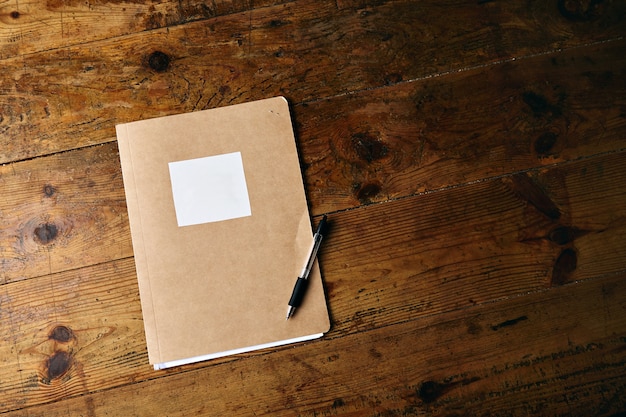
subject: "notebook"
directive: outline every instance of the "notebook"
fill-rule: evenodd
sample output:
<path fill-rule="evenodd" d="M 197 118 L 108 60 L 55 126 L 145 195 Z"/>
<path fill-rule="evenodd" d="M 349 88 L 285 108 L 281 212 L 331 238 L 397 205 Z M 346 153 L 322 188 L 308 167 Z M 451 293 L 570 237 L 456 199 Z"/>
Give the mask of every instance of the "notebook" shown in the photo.
<path fill-rule="evenodd" d="M 296 279 L 305 261 L 311 245 L 313 232 L 304 189 L 288 103 L 283 96 L 207 110 L 143 120 L 117 125 L 116 130 L 129 217 L 149 360 L 156 370 L 246 352 L 319 338 L 331 327 L 319 267 L 316 262 L 309 278 L 310 284 L 302 304 L 291 319 L 285 320 L 287 305 Z"/>

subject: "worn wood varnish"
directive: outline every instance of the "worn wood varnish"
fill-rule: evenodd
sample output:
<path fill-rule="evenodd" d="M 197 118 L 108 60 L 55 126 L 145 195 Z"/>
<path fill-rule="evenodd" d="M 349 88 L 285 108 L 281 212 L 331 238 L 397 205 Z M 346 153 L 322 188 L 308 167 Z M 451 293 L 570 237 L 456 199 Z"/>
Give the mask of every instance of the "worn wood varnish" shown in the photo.
<path fill-rule="evenodd" d="M 352 207 L 500 175 L 624 148 L 626 133 L 626 121 L 623 110 L 626 105 L 626 78 L 621 76 L 626 69 L 626 60 L 619 58 L 626 49 L 626 41 L 607 45 L 596 45 L 565 52 L 556 56 L 538 56 L 485 69 L 476 69 L 326 100 L 295 107 L 297 131 L 304 142 L 301 146 L 307 177 L 307 186 L 314 209 L 324 212 Z"/>
<path fill-rule="evenodd" d="M 174 2 L 72 1 L 0 2 L 0 351 L 0 416 L 187 416 L 191 415 L 354 416 L 620 416 L 626 413 L 626 43 L 626 3 L 619 1 L 408 1 L 335 0 Z M 328 215 L 333 227 L 319 254 L 333 327 L 324 338 L 308 343 L 245 354 L 158 372 L 148 365 L 136 277 L 114 127 L 116 123 L 243 102 L 283 94 L 290 100 L 306 192 L 312 216 Z"/>
<path fill-rule="evenodd" d="M 0 58 L 5 58 L 65 47 L 82 43 L 135 33 L 250 10 L 254 7 L 262 7 L 280 3 L 280 1 L 266 1 L 218 0 L 209 2 L 191 1 L 180 2 L 170 1 L 157 2 L 153 1 L 141 2 L 107 1 L 83 2 L 77 1 L 47 0 L 27 2 L 3 2 L 0 6 Z"/>
<path fill-rule="evenodd" d="M 626 215 L 625 192 L 611 189 L 610 183 L 624 181 L 625 153 L 576 162 L 534 173 L 496 179 L 459 188 L 333 215 L 330 219 L 335 225 L 321 256 L 334 329 L 325 337 L 329 341 L 363 333 L 393 323 L 415 321 L 458 309 L 469 312 L 491 301 L 559 287 L 626 268 L 626 252 L 618 244 L 626 232 L 626 222 L 614 221 Z M 32 329 L 6 347 L 6 355 L 16 351 L 22 376 L 32 384 L 13 387 L 17 391 L 26 389 L 34 405 L 41 401 L 40 396 L 51 399 L 114 387 L 129 380 L 148 379 L 155 373 L 147 367 L 135 276 L 131 259 L 32 279 L 12 287 L 11 297 L 3 303 L 15 320 L 26 320 Z M 581 192 L 590 176 L 596 187 L 585 194 Z M 12 323 L 3 323 L 3 334 L 15 331 Z M 514 324 L 503 320 L 492 325 L 497 329 Z M 103 349 L 99 357 L 91 357 L 90 352 L 98 346 Z M 378 224 L 382 229 L 365 230 L 362 224 Z M 2 376 L 8 379 L 15 370 L 4 370 Z M 601 210 L 589 201 L 604 201 Z M 60 349 L 51 339 L 63 342 Z M 75 310 L 86 312 L 76 316 Z M 467 233 L 458 234 L 462 227 Z M 71 349 L 64 347 L 70 341 Z"/>
<path fill-rule="evenodd" d="M 0 181 L 3 193 L 2 216 L 0 220 L 0 238 L 4 244 L 0 248 L 3 281 L 13 281 L 57 272 L 130 256 L 132 252 L 123 186 L 117 150 L 114 146 L 105 145 L 0 167 Z"/>
<path fill-rule="evenodd" d="M 572 410 L 570 402 L 592 403 L 607 416 L 623 408 L 621 396 L 626 386 L 623 374 L 624 359 L 623 339 L 611 331 L 619 329 L 622 335 L 626 328 L 626 317 L 623 300 L 626 295 L 624 275 L 617 275 L 514 299 L 508 302 L 451 312 L 443 317 L 433 316 L 303 345 L 296 350 L 287 349 L 241 357 L 237 360 L 219 363 L 208 368 L 179 373 L 38 407 L 29 408 L 30 415 L 62 416 L 89 412 L 93 415 L 153 415 L 163 413 L 171 416 L 204 415 L 317 415 L 324 413 L 374 415 L 387 412 L 391 415 L 437 414 L 441 409 L 479 415 L 487 407 L 496 415 L 509 413 L 517 415 L 539 412 L 551 415 L 584 415 Z M 344 380 L 346 370 L 359 376 Z M 238 401 L 234 390 L 248 401 Z M 529 392 L 540 400 L 529 401 Z M 22 416 L 26 413 L 16 412 L 9 415 Z M 71 380 L 80 381 L 80 375 Z"/>
<path fill-rule="evenodd" d="M 0 124 L 0 163 L 107 141 L 114 140 L 114 124 L 136 119 L 208 108 L 281 94 L 298 103 L 468 68 L 603 39 L 621 31 L 620 20 L 612 16 L 623 12 L 622 2 L 612 2 L 602 8 L 601 16 L 584 26 L 537 2 L 531 7 L 511 6 L 510 10 L 493 10 L 504 6 L 475 3 L 456 9 L 453 23 L 440 1 L 418 7 L 409 0 L 358 9 L 349 8 L 337 10 L 335 2 L 301 1 L 295 2 L 149 32 L 95 42 L 82 46 L 58 48 L 31 55 L 3 59 L 3 72 L 12 75 L 1 78 L 0 108 L 4 119 Z M 497 16 L 491 28 L 483 19 L 493 13 Z M 156 52 L 168 58 L 154 59 Z"/>

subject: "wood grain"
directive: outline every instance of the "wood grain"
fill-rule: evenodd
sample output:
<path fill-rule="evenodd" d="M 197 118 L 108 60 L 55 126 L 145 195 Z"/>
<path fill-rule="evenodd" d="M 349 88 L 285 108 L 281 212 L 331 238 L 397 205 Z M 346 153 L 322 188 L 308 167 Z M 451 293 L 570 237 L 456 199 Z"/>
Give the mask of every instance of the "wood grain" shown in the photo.
<path fill-rule="evenodd" d="M 0 164 L 113 140 L 114 124 L 138 119 L 214 107 L 277 95 L 286 95 L 293 104 L 397 83 L 545 52 L 619 38 L 625 34 L 623 2 L 607 2 L 595 12 L 594 19 L 581 20 L 565 14 L 555 4 L 536 1 L 526 5 L 511 2 L 467 3 L 460 5 L 456 2 L 421 2 L 419 7 L 409 0 L 394 1 L 371 6 L 345 3 L 339 10 L 335 1 L 302 0 L 168 28 L 51 50 L 2 60 L 4 73 L 12 75 L 0 78 Z M 451 8 L 455 13 L 444 13 Z"/>
<path fill-rule="evenodd" d="M 293 107 L 304 170 L 305 188 L 314 215 L 405 197 L 418 193 L 593 155 L 623 149 L 626 145 L 626 121 L 622 111 L 626 106 L 626 78 L 619 75 L 626 71 L 626 55 L 619 55 L 626 43 L 619 41 L 568 51 L 558 56 L 547 55 L 494 66 L 487 70 L 475 70 L 449 75 L 445 79 L 423 80 Z M 116 143 L 102 145 L 0 167 L 0 184 L 4 191 L 0 201 L 1 277 L 6 282 L 80 267 L 132 255 L 124 195 Z M 493 90 L 490 85 L 503 85 L 503 89 Z"/>
<path fill-rule="evenodd" d="M 545 56 L 495 67 L 485 75 L 483 71 L 471 71 L 455 75 L 445 82 L 424 80 L 392 87 L 380 92 L 367 92 L 294 108 L 305 174 L 306 187 L 312 210 L 316 214 L 399 197 L 487 177 L 623 148 L 626 123 L 620 110 L 625 104 L 626 90 L 623 78 L 612 75 L 626 65 L 624 58 L 615 58 L 625 43 L 621 41 L 567 52 L 556 65 L 554 56 Z M 59 187 L 55 182 L 62 181 L 74 190 L 62 194 L 66 211 L 73 212 L 85 201 L 74 201 L 90 183 L 94 193 L 107 186 L 117 206 L 124 201 L 116 150 L 113 144 L 57 158 L 44 159 L 41 168 L 31 161 L 6 168 L 0 179 L 8 190 L 3 210 L 7 213 L 19 213 L 26 201 L 37 201 L 47 185 L 50 192 Z M 43 199 L 49 204 L 28 205 L 28 214 L 5 220 L 5 233 L 14 233 L 14 238 L 34 231 L 16 232 L 25 216 L 38 219 L 30 229 L 38 227 L 58 209 L 57 198 Z M 8 254 L 3 269 L 6 279 L 26 273 L 24 251 L 20 249 Z M 487 87 L 506 77 L 509 90 L 501 98 L 492 92 L 470 98 L 470 90 L 491 91 Z M 87 231 L 82 240 L 102 240 L 102 232 Z M 107 259 L 129 255 L 127 234 L 121 252 Z M 92 167 L 92 161 L 99 152 L 108 156 Z M 40 246 L 31 245 L 40 256 L 48 256 Z M 52 258 L 49 272 L 62 262 Z M 11 192 L 18 188 L 30 193 L 31 198 L 26 200 L 23 192 Z M 22 179 L 36 175 L 24 189 Z M 121 218 L 123 230 L 113 229 L 122 233 L 127 229 L 126 219 Z M 434 96 L 428 92 L 445 90 L 449 92 Z M 22 175 L 10 175 L 17 169 Z M 75 176 L 82 182 L 74 183 Z M 467 120 L 473 114 L 476 120 Z M 109 176 L 116 176 L 112 183 Z"/>
<path fill-rule="evenodd" d="M 622 153 L 594 158 L 540 171 L 515 175 L 442 191 L 369 206 L 330 217 L 336 224 L 320 256 L 335 324 L 355 331 L 383 326 L 391 319 L 398 322 L 523 294 L 579 280 L 583 280 L 626 269 L 626 249 L 619 243 L 626 234 L 626 191 L 612 185 L 626 180 L 624 169 L 626 154 Z"/>
<path fill-rule="evenodd" d="M 96 40 L 106 39 L 179 24 L 250 10 L 252 6 L 259 7 L 280 3 L 276 1 L 216 0 L 209 2 L 193 1 L 110 1 L 102 0 L 82 2 L 78 1 L 44 0 L 24 2 L 13 2 L 5 1 L 0 4 L 0 59 L 66 47 Z"/>
<path fill-rule="evenodd" d="M 341 416 L 623 416 L 626 411 L 626 81 L 626 2 L 618 0 L 478 1 L 428 0 L 220 0 L 210 1 L 0 0 L 0 361 L 0 415 L 5 416 Z M 114 125 L 127 121 L 215 107 L 283 94 L 290 100 L 308 199 L 313 216 L 328 214 L 333 226 L 320 255 L 333 327 L 321 340 L 155 372 L 148 364 Z"/>
<path fill-rule="evenodd" d="M 581 416 L 614 414 L 625 407 L 626 379 L 622 371 L 626 360 L 626 313 L 623 300 L 626 295 L 626 281 L 623 274 L 549 290 L 495 305 L 486 305 L 397 324 L 328 341 L 323 340 L 307 344 L 297 350 L 283 349 L 268 355 L 254 355 L 230 362 L 129 385 L 114 391 L 108 390 L 6 414 L 13 417 L 82 415 L 183 416 L 201 414 L 244 416 L 248 415 L 307 416 L 322 415 L 369 416 L 390 415 L 481 415 L 487 408 L 490 415 L 525 416 L 529 414 Z M 347 371 L 360 376 L 348 381 L 342 377 Z"/>
<path fill-rule="evenodd" d="M 132 258 L 19 282 L 3 288 L 1 299 L 3 314 L 0 330 L 2 337 L 0 356 L 4 359 L 1 367 L 0 411 L 5 411 L 77 395 L 118 384 L 130 383 L 143 372 L 149 370 L 134 263 Z"/>
<path fill-rule="evenodd" d="M 0 185 L 3 195 L 0 205 L 0 277 L 4 283 L 86 266 L 124 257 L 132 256 L 132 250 L 123 185 L 116 146 L 107 145 L 88 148 L 75 152 L 69 152 L 0 167 Z"/>
<path fill-rule="evenodd" d="M 614 42 L 530 58 L 447 75 L 295 106 L 295 118 L 305 170 L 306 187 L 314 212 L 327 212 L 395 198 L 532 168 L 625 148 L 626 126 L 626 76 L 625 41 Z"/>
<path fill-rule="evenodd" d="M 395 330 L 382 330 L 401 323 L 446 322 L 445 313 L 458 317 L 497 305 L 506 310 L 510 301 L 534 292 L 539 299 L 549 289 L 565 288 L 580 291 L 575 282 L 604 282 L 598 278 L 626 271 L 626 251 L 619 245 L 626 231 L 626 192 L 614 185 L 626 180 L 623 168 L 626 152 L 582 160 L 528 175 L 502 178 L 331 215 L 333 227 L 320 257 L 334 327 L 318 347 L 314 343 L 301 354 L 322 349 L 329 358 L 342 353 L 355 337 L 379 350 L 369 332 L 379 332 L 382 339 L 394 339 Z M 0 325 L 0 335 L 6 335 L 0 356 L 8 359 L 0 368 L 0 405 L 5 412 L 156 378 L 166 385 L 165 372 L 153 372 L 147 362 L 133 260 L 125 259 L 13 283 L 3 287 L 2 310 L 6 316 Z M 242 372 L 254 372 L 256 379 L 275 374 L 256 362 L 245 366 L 241 358 L 265 357 L 263 352 L 210 362 L 207 370 L 235 361 Z M 490 321 L 496 327 L 524 314 L 512 313 Z M 339 373 L 352 372 L 347 361 Z M 182 369 L 197 370 L 206 364 L 199 364 Z M 290 347 L 276 350 L 292 355 Z M 388 352 L 389 346 L 380 346 L 380 352 Z M 435 380 L 441 384 L 449 375 Z M 153 410 L 144 403 L 141 410 Z M 239 388 L 229 385 L 235 395 Z"/>

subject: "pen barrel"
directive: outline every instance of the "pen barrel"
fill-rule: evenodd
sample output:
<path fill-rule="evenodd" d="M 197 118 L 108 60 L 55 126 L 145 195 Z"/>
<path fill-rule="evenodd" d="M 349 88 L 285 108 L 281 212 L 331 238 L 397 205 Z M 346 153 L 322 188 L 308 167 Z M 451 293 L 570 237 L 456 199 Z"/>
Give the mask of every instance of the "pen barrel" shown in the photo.
<path fill-rule="evenodd" d="M 300 306 L 307 288 L 308 284 L 308 280 L 301 277 L 299 277 L 296 282 L 290 299 L 288 305 L 296 308 Z"/>
<path fill-rule="evenodd" d="M 320 247 L 323 236 L 319 234 L 314 235 L 314 240 L 311 247 L 309 251 L 309 255 L 307 259 L 307 262 L 302 271 L 300 277 L 307 279 L 315 262 L 317 253 Z"/>

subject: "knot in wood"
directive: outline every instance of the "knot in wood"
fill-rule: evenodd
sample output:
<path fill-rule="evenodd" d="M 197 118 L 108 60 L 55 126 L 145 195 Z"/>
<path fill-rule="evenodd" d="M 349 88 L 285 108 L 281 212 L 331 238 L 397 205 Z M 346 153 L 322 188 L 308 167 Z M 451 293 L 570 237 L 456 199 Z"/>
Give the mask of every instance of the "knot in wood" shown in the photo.
<path fill-rule="evenodd" d="M 568 20 L 580 22 L 591 21 L 595 19 L 601 15 L 603 6 L 601 4 L 604 0 L 558 0 L 558 6 L 559 12 Z"/>
<path fill-rule="evenodd" d="M 551 284 L 555 286 L 566 284 L 569 280 L 571 275 L 577 268 L 577 254 L 575 250 L 571 248 L 568 248 L 563 250 L 557 259 L 554 266 L 552 275 Z"/>
<path fill-rule="evenodd" d="M 58 378 L 62 376 L 67 372 L 71 365 L 72 361 L 72 357 L 68 352 L 62 351 L 57 351 L 52 355 L 48 358 L 46 366 L 47 370 L 48 381 Z"/>
<path fill-rule="evenodd" d="M 445 386 L 441 384 L 434 381 L 424 381 L 418 391 L 418 395 L 424 403 L 431 403 L 435 401 L 439 397 L 443 394 Z"/>
<path fill-rule="evenodd" d="M 65 343 L 69 342 L 74 339 L 74 334 L 71 328 L 66 326 L 60 325 L 54 328 L 50 333 L 49 338 L 58 342 Z"/>
<path fill-rule="evenodd" d="M 169 67 L 170 63 L 170 57 L 162 51 L 153 51 L 148 58 L 148 64 L 150 68 L 157 72 L 162 72 L 166 71 Z"/>
<path fill-rule="evenodd" d="M 370 203 L 375 197 L 381 193 L 382 189 L 382 185 L 377 182 L 370 182 L 372 183 L 360 184 L 354 184 L 356 198 L 363 204 Z"/>
<path fill-rule="evenodd" d="M 52 185 L 48 184 L 44 186 L 43 191 L 45 196 L 47 197 L 51 197 L 55 194 L 56 190 Z"/>
<path fill-rule="evenodd" d="M 549 131 L 540 135 L 535 142 L 534 145 L 535 152 L 540 155 L 547 155 L 551 150 L 557 141 L 558 135 L 553 132 Z"/>
<path fill-rule="evenodd" d="M 53 223 L 47 223 L 40 225 L 34 229 L 34 237 L 37 242 L 44 245 L 49 244 L 56 238 L 58 234 L 58 230 L 57 226 Z"/>
<path fill-rule="evenodd" d="M 383 158 L 388 154 L 389 150 L 387 146 L 382 140 L 367 133 L 356 133 L 352 135 L 351 142 L 352 147 L 360 159 L 367 161 L 369 163 Z"/>

